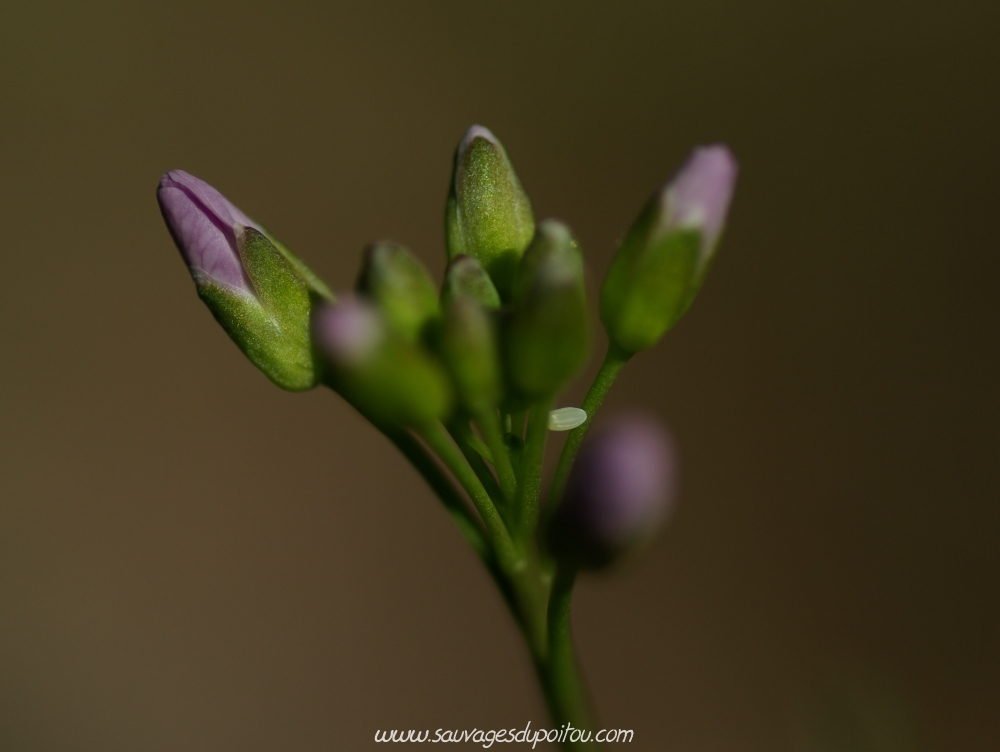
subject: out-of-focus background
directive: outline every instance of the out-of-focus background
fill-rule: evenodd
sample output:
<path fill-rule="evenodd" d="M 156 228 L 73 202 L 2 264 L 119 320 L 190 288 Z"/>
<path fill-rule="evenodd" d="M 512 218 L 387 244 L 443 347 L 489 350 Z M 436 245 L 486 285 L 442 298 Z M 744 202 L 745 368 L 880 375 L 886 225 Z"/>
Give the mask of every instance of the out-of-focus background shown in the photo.
<path fill-rule="evenodd" d="M 1000 412 L 998 408 L 1000 131 L 1000 4 L 986 0 L 543 3 L 7 2 L 0 31 L 0 750 L 367 750 L 377 728 L 543 728 L 548 722 L 517 634 L 487 578 L 431 495 L 386 442 L 331 393 L 283 394 L 243 359 L 201 303 L 164 227 L 153 195 L 160 173 L 177 166 L 206 179 L 279 236 L 337 289 L 352 285 L 363 243 L 386 236 L 409 244 L 437 275 L 443 268 L 442 214 L 454 147 L 470 123 L 489 125 L 505 143 L 540 215 L 566 219 L 582 242 L 595 292 L 619 239 L 650 192 L 676 169 L 694 144 L 727 141 L 743 169 L 727 235 L 706 285 L 687 318 L 655 349 L 634 359 L 609 398 L 606 411 L 644 408 L 670 424 L 682 451 L 683 490 L 676 514 L 654 549 L 613 574 L 581 584 L 574 625 L 603 726 L 635 729 L 634 750 L 994 750 L 1000 747 Z M 562 403 L 579 401 L 592 369 Z"/>

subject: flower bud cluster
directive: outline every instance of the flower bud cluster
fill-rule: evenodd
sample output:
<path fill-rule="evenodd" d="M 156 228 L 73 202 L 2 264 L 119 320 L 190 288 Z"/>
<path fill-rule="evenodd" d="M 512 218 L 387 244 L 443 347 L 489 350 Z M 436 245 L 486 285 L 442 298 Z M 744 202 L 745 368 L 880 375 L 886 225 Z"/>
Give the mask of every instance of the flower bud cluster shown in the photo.
<path fill-rule="evenodd" d="M 354 290 L 338 297 L 287 248 L 209 185 L 180 170 L 164 174 L 157 192 L 163 216 L 202 297 L 218 321 L 249 359 L 280 387 L 300 391 L 325 382 L 376 424 L 431 437 L 431 426 L 442 424 L 494 466 L 498 480 L 482 476 L 483 488 L 503 489 L 498 505 L 512 529 L 539 502 L 525 497 L 539 492 L 541 449 L 528 456 L 528 446 L 541 446 L 522 432 L 524 415 L 541 415 L 540 429 L 585 431 L 592 416 L 577 407 L 550 412 L 556 397 L 585 364 L 590 342 L 583 255 L 568 226 L 552 218 L 536 223 L 532 205 L 501 142 L 488 130 L 474 125 L 458 145 L 444 219 L 448 264 L 440 287 L 410 249 L 387 241 L 366 248 Z M 653 195 L 619 247 L 601 291 L 600 314 L 612 346 L 623 358 L 654 345 L 689 307 L 704 278 L 722 230 L 736 175 L 736 165 L 725 146 L 698 149 L 678 175 Z M 544 537 L 551 552 L 578 567 L 601 567 L 644 537 L 666 513 L 674 472 L 668 443 L 649 423 L 618 424 L 584 445 Z M 485 443 L 467 429 L 471 420 L 486 439 Z"/>

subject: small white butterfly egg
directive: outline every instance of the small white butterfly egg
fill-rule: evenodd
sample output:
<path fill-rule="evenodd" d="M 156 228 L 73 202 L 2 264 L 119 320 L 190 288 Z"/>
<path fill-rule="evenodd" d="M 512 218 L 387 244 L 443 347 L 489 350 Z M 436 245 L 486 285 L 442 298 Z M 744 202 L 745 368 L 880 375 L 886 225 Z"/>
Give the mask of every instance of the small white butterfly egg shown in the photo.
<path fill-rule="evenodd" d="M 550 411 L 548 425 L 550 431 L 567 431 L 575 428 L 583 424 L 587 419 L 587 414 L 584 410 L 574 407 L 565 407 Z"/>

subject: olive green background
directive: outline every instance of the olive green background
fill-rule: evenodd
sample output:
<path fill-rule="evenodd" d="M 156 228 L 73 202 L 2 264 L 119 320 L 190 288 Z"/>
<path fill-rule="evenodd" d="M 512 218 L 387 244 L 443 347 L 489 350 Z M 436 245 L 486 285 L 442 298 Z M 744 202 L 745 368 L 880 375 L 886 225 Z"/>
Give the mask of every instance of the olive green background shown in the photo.
<path fill-rule="evenodd" d="M 727 141 L 742 167 L 728 232 L 699 300 L 659 347 L 634 359 L 611 394 L 606 410 L 646 409 L 670 424 L 682 452 L 682 494 L 675 516 L 653 549 L 609 576 L 582 583 L 573 623 L 603 725 L 635 729 L 634 750 L 803 750 L 803 718 L 852 705 L 903 737 L 911 720 L 926 750 L 992 751 L 1000 746 L 1000 412 L 998 408 L 1000 129 L 1000 4 L 985 0 L 542 3 L 100 2 L 3 4 L 0 48 L 0 750 L 368 750 L 376 728 L 543 728 L 547 721 L 519 638 L 483 571 L 428 492 L 386 442 L 331 393 L 282 394 L 248 364 L 204 309 L 161 221 L 153 193 L 161 173 L 177 166 L 206 179 L 281 238 L 337 289 L 351 286 L 364 242 L 386 236 L 410 244 L 437 275 L 443 267 L 442 212 L 454 147 L 470 123 L 489 125 L 506 144 L 539 215 L 564 218 L 580 237 L 595 292 L 616 243 L 648 195 L 698 143 Z M 823 749 L 910 750 L 894 741 Z M 562 403 L 579 401 L 593 367 Z"/>

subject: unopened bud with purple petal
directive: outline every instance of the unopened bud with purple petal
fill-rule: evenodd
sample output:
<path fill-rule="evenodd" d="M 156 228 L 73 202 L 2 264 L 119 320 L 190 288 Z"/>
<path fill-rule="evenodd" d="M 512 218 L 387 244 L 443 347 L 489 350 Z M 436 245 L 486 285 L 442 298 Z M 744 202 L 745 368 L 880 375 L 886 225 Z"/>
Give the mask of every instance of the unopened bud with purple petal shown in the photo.
<path fill-rule="evenodd" d="M 625 353 L 631 354 L 652 346 L 676 323 L 690 305 L 701 285 L 723 230 L 737 175 L 737 164 L 726 146 L 717 145 L 696 149 L 676 176 L 654 194 L 628 233 L 613 261 L 602 289 L 601 316 L 612 342 Z"/>
<path fill-rule="evenodd" d="M 657 423 L 646 417 L 624 417 L 589 435 L 580 450 L 565 490 L 548 528 L 548 543 L 553 555 L 570 567 L 599 568 L 609 564 L 622 554 L 650 539 L 671 511 L 676 485 L 676 461 L 671 439 Z"/>
<path fill-rule="evenodd" d="M 388 321 L 385 314 L 367 298 L 349 295 L 332 304 L 322 304 L 315 312 L 313 324 L 314 337 L 320 360 L 324 365 L 324 381 L 368 417 L 384 423 L 418 426 L 444 416 L 450 408 L 452 397 L 447 375 L 439 362 L 420 344 L 407 337 Z"/>
<path fill-rule="evenodd" d="M 299 259 L 210 185 L 186 172 L 174 170 L 161 177 L 157 197 L 165 222 L 195 282 L 199 295 L 228 334 L 253 363 L 280 387 L 295 391 L 309 389 L 317 383 L 309 332 L 310 311 L 315 299 L 333 299 L 330 291 Z"/>

